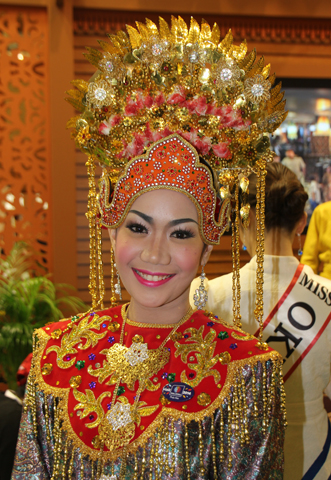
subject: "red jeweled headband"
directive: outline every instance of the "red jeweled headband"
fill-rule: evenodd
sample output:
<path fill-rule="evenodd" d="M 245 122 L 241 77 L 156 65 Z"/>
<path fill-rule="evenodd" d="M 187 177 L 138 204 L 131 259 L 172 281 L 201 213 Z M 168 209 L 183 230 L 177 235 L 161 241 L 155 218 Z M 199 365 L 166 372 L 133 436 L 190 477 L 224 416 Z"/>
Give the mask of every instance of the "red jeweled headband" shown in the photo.
<path fill-rule="evenodd" d="M 153 144 L 145 155 L 134 158 L 127 164 L 124 174 L 118 181 L 110 203 L 110 184 L 107 176 L 102 177 L 100 184 L 99 206 L 101 215 L 101 222 L 105 227 L 116 228 L 122 223 L 135 199 L 142 194 L 152 190 L 161 189 L 167 189 L 180 192 L 188 196 L 196 206 L 199 214 L 199 222 L 201 237 L 206 244 L 218 244 L 222 234 L 228 226 L 230 211 L 230 200 L 224 199 L 221 206 L 214 187 L 212 175 L 206 166 L 199 161 L 199 155 L 193 146 L 177 134 L 173 134 Z"/>

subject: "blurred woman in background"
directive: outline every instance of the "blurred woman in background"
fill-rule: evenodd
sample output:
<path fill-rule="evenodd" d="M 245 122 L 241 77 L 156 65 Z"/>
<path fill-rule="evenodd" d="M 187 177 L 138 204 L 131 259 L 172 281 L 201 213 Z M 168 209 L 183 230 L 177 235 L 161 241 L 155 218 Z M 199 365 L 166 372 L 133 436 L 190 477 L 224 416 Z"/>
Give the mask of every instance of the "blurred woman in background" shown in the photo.
<path fill-rule="evenodd" d="M 265 212 L 264 304 L 263 340 L 280 352 L 284 359 L 284 374 L 288 419 L 288 427 L 285 438 L 285 480 L 311 479 L 324 480 L 330 479 L 331 465 L 331 431 L 326 412 L 323 407 L 323 392 L 329 382 L 331 357 L 331 282 L 314 274 L 312 269 L 299 263 L 293 253 L 293 243 L 295 236 L 301 234 L 306 224 L 306 214 L 304 210 L 308 196 L 296 175 L 283 165 L 278 163 L 267 164 Z M 256 257 L 254 256 L 240 271 L 242 324 L 243 329 L 253 334 L 258 335 L 258 326 L 254 320 L 256 275 Z M 208 300 L 206 308 L 228 322 L 233 322 L 231 273 L 208 282 Z M 249 178 L 250 225 L 246 230 L 241 227 L 241 239 L 250 254 L 254 255 L 256 245 L 255 241 L 256 227 L 255 215 L 257 178 L 253 173 Z M 197 283 L 197 279 L 192 283 L 191 292 L 195 290 Z"/>

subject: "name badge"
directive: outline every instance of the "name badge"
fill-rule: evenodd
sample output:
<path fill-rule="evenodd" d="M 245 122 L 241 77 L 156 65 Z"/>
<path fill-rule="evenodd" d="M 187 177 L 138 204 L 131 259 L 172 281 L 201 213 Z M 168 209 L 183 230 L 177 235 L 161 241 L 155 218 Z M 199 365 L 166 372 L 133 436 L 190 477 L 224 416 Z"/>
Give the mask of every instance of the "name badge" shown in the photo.
<path fill-rule="evenodd" d="M 179 402 L 185 402 L 192 399 L 195 393 L 194 389 L 190 386 L 184 383 L 178 382 L 173 382 L 164 386 L 162 392 L 163 396 L 170 401 Z"/>

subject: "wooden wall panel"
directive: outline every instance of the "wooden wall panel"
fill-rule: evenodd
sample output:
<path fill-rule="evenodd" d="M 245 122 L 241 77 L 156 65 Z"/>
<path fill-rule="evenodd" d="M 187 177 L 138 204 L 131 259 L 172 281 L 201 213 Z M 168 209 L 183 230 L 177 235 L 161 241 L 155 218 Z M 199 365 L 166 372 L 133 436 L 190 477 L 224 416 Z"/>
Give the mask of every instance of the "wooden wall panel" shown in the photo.
<path fill-rule="evenodd" d="M 41 267 L 40 273 L 52 271 L 52 255 L 50 207 L 50 155 L 48 114 L 49 104 L 49 72 L 47 13 L 46 8 L 12 7 L 0 6 L 0 136 L 0 248 L 6 256 L 16 241 L 23 240 L 32 246 L 38 254 L 36 258 Z"/>

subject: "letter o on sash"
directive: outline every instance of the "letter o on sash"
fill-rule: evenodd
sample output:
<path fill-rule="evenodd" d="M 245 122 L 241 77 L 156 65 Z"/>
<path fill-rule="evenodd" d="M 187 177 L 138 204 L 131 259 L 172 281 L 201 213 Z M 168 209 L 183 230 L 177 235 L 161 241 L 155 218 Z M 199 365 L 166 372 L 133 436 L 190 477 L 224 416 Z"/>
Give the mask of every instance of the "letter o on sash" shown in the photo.
<path fill-rule="evenodd" d="M 303 330 L 308 330 L 313 327 L 314 324 L 316 320 L 316 317 L 315 312 L 311 306 L 304 302 L 297 302 L 291 306 L 288 312 L 288 318 L 290 322 L 296 329 Z M 300 307 L 304 309 L 310 314 L 312 319 L 310 324 L 308 325 L 303 325 L 297 321 L 293 318 L 292 313 L 293 309 L 299 307 Z"/>

